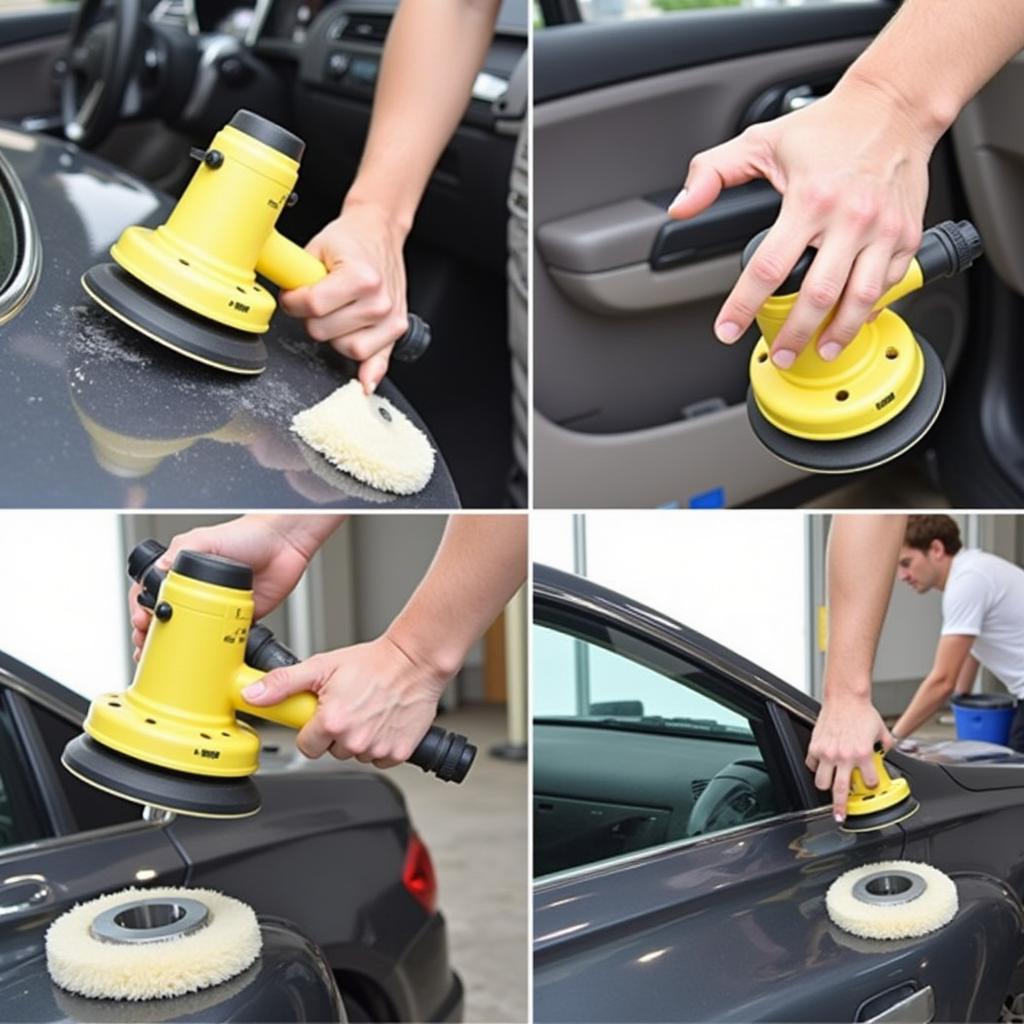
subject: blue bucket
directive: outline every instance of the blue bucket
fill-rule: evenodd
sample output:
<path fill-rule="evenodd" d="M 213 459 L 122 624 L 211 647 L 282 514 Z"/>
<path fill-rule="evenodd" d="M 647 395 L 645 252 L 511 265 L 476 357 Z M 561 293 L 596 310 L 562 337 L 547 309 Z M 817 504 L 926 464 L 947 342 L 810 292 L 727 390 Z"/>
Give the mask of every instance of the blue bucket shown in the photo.
<path fill-rule="evenodd" d="M 954 696 L 951 703 L 954 715 L 956 734 L 958 740 L 979 740 L 1007 746 L 1012 723 L 1015 715 L 1015 699 L 1007 694 L 966 694 Z"/>

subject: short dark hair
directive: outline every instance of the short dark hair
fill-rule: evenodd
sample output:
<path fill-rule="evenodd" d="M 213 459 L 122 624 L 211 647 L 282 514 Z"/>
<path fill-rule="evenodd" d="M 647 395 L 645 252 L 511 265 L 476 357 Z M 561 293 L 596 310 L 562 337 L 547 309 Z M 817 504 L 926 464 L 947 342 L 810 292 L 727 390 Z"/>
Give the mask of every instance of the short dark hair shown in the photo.
<path fill-rule="evenodd" d="M 948 515 L 909 515 L 904 538 L 904 545 L 922 551 L 927 551 L 935 539 L 942 543 L 947 555 L 953 556 L 962 548 L 959 526 L 956 521 Z"/>

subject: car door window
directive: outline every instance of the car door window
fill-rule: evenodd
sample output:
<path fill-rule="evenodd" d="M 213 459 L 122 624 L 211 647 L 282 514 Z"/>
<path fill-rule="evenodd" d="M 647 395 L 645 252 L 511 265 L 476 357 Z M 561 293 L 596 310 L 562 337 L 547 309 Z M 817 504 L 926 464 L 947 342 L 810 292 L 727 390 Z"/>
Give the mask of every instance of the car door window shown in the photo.
<path fill-rule="evenodd" d="M 0 699 L 0 850 L 39 839 L 46 835 L 48 830 L 35 789 L 34 782 L 27 768 L 8 710 Z"/>
<path fill-rule="evenodd" d="M 764 708 L 755 700 L 743 699 L 702 667 L 651 649 L 627 634 L 608 629 L 600 642 L 542 625 L 534 625 L 534 664 L 535 872 L 539 877 L 670 842 L 692 839 L 772 817 L 795 807 L 787 786 L 769 770 L 769 737 Z"/>
<path fill-rule="evenodd" d="M 752 3 L 748 0 L 578 0 L 581 18 L 585 21 L 618 21 L 642 17 L 648 17 L 717 8 L 736 8 L 743 7 L 760 8 L 801 6 L 819 6 L 843 2 L 845 0 L 756 0 Z"/>

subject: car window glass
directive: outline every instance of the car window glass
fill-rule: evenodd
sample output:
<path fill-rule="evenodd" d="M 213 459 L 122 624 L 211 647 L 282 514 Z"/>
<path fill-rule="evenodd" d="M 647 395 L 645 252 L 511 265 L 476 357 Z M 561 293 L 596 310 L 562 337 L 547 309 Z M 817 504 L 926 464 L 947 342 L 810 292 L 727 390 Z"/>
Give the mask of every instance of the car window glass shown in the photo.
<path fill-rule="evenodd" d="M 47 825 L 40 810 L 34 783 L 25 766 L 25 760 L 8 711 L 0 694 L 0 849 L 39 839 L 47 834 Z"/>
<path fill-rule="evenodd" d="M 771 734 L 760 702 L 751 697 L 740 698 L 702 667 L 653 649 L 627 634 L 608 629 L 599 643 L 545 626 L 533 626 L 535 812 L 534 825 L 535 875 L 543 876 L 667 843 L 696 838 L 765 819 L 794 808 L 790 796 L 768 769 L 765 748 Z"/>
<path fill-rule="evenodd" d="M 61 754 L 67 743 L 82 731 L 75 725 L 54 713 L 34 703 L 31 708 L 48 756 L 56 769 L 54 773 L 71 809 L 78 831 L 86 831 L 138 820 L 142 814 L 139 805 L 115 797 L 82 782 L 70 774 L 60 763 Z"/>
<path fill-rule="evenodd" d="M 845 2 L 849 0 L 753 0 L 666 0 L 578 0 L 580 14 L 583 21 L 594 22 L 622 21 L 631 19 L 653 17 L 716 8 L 761 8 L 803 6 L 820 6 Z"/>

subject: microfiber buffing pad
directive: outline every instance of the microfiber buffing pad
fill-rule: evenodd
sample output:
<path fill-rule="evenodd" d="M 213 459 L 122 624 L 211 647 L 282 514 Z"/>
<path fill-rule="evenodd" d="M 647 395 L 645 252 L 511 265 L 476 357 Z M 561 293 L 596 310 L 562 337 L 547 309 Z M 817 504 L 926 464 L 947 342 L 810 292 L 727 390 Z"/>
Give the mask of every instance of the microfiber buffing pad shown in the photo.
<path fill-rule="evenodd" d="M 47 965 L 52 980 L 63 989 L 92 998 L 134 1001 L 177 996 L 211 987 L 231 978 L 248 968 L 260 953 L 262 938 L 256 915 L 248 905 L 212 890 L 167 887 L 142 890 L 131 888 L 79 904 L 56 919 L 45 934 Z M 142 900 L 171 903 L 185 899 L 203 904 L 208 910 L 207 924 L 188 934 L 156 941 L 132 942 L 109 941 L 93 935 L 92 926 L 105 911 Z"/>
<path fill-rule="evenodd" d="M 865 865 L 844 873 L 829 888 L 826 894 L 826 908 L 830 918 L 838 927 L 855 935 L 871 939 L 897 939 L 921 936 L 937 930 L 953 919 L 958 910 L 958 894 L 954 881 L 938 869 L 928 865 L 909 861 L 886 861 Z"/>
<path fill-rule="evenodd" d="M 405 495 L 418 493 L 427 485 L 433 473 L 435 453 L 425 435 L 405 415 L 386 399 L 377 395 L 365 395 L 359 381 L 353 379 L 317 404 L 295 415 L 292 421 L 292 429 L 300 438 L 339 468 L 359 480 L 379 489 Z"/>

